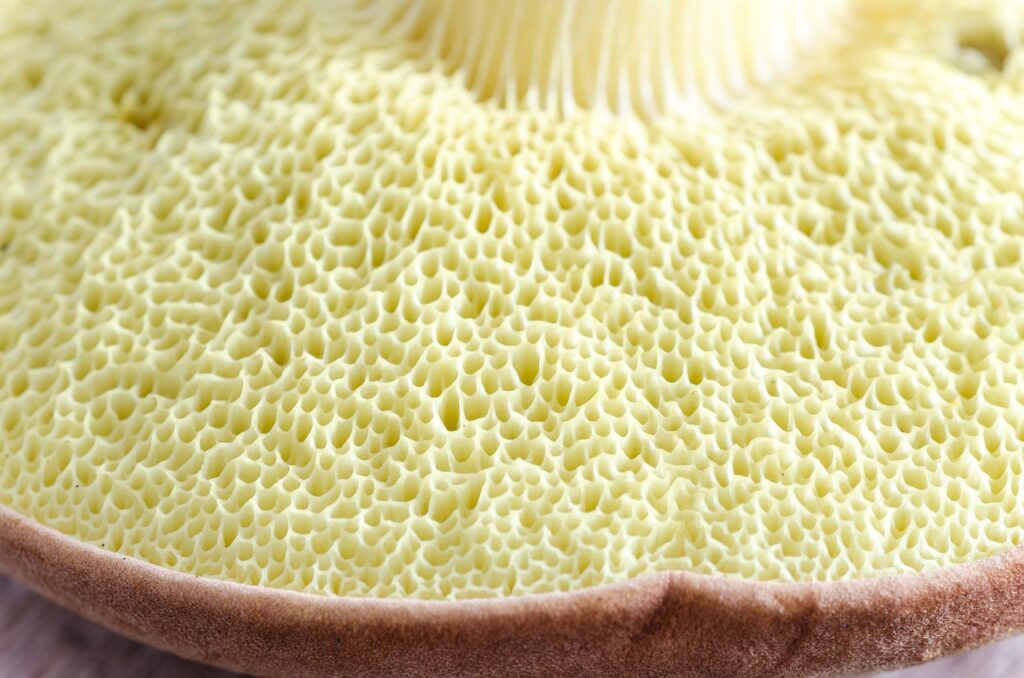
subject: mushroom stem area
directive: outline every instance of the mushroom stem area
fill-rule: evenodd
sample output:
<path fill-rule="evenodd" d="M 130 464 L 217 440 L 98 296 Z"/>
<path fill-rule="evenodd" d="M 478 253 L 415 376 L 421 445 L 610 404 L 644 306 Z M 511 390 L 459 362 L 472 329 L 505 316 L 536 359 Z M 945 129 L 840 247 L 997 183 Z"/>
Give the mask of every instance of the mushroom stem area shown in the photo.
<path fill-rule="evenodd" d="M 427 49 L 451 70 L 464 76 L 466 84 L 481 98 L 506 106 L 554 109 L 566 114 L 583 107 L 646 117 L 723 104 L 790 71 L 804 54 L 840 34 L 850 0 L 599 0 L 419 0 L 418 30 L 426 39 Z"/>

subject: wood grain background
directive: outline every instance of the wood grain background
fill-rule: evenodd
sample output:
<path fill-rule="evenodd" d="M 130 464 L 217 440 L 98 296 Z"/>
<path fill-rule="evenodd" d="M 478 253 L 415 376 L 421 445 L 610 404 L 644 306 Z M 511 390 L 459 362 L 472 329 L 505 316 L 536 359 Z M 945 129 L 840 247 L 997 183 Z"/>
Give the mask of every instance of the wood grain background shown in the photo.
<path fill-rule="evenodd" d="M 118 678 L 122 677 L 163 678 L 233 678 L 234 674 L 196 664 L 130 641 L 85 620 L 50 603 L 13 581 L 0 577 L 0 678 Z M 976 678 L 1018 678 L 1024 675 L 1024 635 L 974 652 L 887 674 L 878 674 L 878 678 L 946 678 L 960 676 Z"/>

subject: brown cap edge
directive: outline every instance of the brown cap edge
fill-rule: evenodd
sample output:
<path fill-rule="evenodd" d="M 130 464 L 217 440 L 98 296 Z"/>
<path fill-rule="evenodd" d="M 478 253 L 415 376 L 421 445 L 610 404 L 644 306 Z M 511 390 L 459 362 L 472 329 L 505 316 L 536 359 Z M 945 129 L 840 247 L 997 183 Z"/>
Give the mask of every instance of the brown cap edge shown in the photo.
<path fill-rule="evenodd" d="M 846 582 L 794 584 L 760 583 L 681 572 L 662 573 L 574 592 L 467 601 L 409 601 L 319 596 L 196 577 L 126 557 L 74 540 L 0 505 L 0 570 L 63 606 L 134 639 L 180 655 L 230 669 L 262 675 L 434 676 L 439 675 L 618 675 L 713 676 L 826 675 L 894 667 L 919 662 L 1024 631 L 1024 545 L 975 562 L 930 572 Z"/>

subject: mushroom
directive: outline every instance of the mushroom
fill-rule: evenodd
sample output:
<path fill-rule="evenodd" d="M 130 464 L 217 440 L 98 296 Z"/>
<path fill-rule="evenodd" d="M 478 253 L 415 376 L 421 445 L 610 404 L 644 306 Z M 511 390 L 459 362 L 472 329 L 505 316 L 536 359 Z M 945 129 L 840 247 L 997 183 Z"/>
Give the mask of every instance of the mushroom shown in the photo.
<path fill-rule="evenodd" d="M 73 609 L 132 637 L 220 666 L 267 675 L 820 675 L 913 663 L 1024 630 L 1019 601 L 1024 572 L 1023 445 L 1024 132 L 1020 2 L 937 1 L 291 0 L 135 3 L 112 0 L 0 1 L 0 569 Z"/>

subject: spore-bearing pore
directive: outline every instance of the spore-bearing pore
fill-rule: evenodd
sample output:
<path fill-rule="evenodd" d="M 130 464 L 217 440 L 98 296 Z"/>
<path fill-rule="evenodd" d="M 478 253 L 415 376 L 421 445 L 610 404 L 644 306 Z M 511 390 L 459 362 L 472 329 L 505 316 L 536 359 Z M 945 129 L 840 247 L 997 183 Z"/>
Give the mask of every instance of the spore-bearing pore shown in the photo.
<path fill-rule="evenodd" d="M 1017 11 L 1013 3 L 856 3 L 858 40 L 837 41 L 831 57 L 736 100 L 713 116 L 664 113 L 656 120 L 482 98 L 391 4 L 265 0 L 242 2 L 1 1 L 0 9 L 0 502 L 80 540 L 192 574 L 319 593 L 385 597 L 464 598 L 574 589 L 662 570 L 684 570 L 760 580 L 834 580 L 924 570 L 979 558 L 1019 542 L 1022 534 L 1024 235 L 1021 61 L 1012 35 L 1002 34 L 999 69 L 964 69 L 961 50 L 985 45 L 960 31 Z"/>

